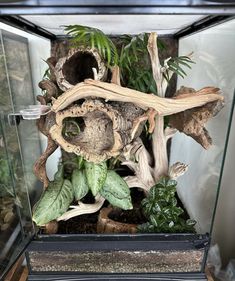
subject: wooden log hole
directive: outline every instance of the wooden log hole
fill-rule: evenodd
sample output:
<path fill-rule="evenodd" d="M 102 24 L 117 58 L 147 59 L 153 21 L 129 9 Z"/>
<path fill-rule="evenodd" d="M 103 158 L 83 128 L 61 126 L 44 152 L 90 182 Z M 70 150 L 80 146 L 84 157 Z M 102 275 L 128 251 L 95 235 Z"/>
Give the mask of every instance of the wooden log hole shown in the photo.
<path fill-rule="evenodd" d="M 72 144 L 80 147 L 88 153 L 101 154 L 107 150 L 111 150 L 114 144 L 113 127 L 113 123 L 109 116 L 103 112 L 97 111 L 89 112 L 86 115 L 78 117 L 68 117 L 63 119 L 63 124 L 62 135 L 64 139 L 68 142 Z"/>
<path fill-rule="evenodd" d="M 85 52 L 79 51 L 81 52 L 77 52 L 70 57 L 64 64 L 62 70 L 65 78 L 70 84 L 75 85 L 78 83 L 83 81 L 88 78 L 94 78 L 94 74 L 93 73 L 92 68 L 96 68 L 97 72 L 99 71 L 98 66 L 97 60 L 96 59 L 91 52 L 89 52 L 83 51 Z"/>

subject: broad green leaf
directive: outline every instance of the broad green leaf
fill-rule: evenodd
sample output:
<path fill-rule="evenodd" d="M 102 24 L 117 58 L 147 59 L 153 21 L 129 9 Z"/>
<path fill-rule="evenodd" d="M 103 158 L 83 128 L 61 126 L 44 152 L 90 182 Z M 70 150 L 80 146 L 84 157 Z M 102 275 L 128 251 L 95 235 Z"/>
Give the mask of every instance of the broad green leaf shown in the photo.
<path fill-rule="evenodd" d="M 119 199 L 122 199 L 130 196 L 130 190 L 128 186 L 124 180 L 114 171 L 113 170 L 109 170 L 107 173 L 107 176 L 104 185 L 101 190 L 105 192 L 109 192 L 110 193 L 115 197 Z"/>
<path fill-rule="evenodd" d="M 75 169 L 72 174 L 72 183 L 74 190 L 75 199 L 78 200 L 82 199 L 88 192 L 89 190 L 87 183 L 86 177 L 83 171 L 76 169 Z"/>
<path fill-rule="evenodd" d="M 63 179 L 63 166 L 60 166 L 58 171 L 55 176 L 55 180 L 52 182 L 50 182 L 47 188 L 42 195 L 40 199 L 35 206 L 33 214 L 33 220 L 37 225 L 41 226 L 59 217 L 65 213 L 69 207 L 74 197 L 74 193 L 72 185 L 70 181 L 66 179 Z"/>
<path fill-rule="evenodd" d="M 87 162 L 86 160 L 85 165 L 85 173 L 87 181 L 88 186 L 94 196 L 96 196 L 103 186 L 105 182 L 107 175 L 107 166 L 106 162 L 103 162 L 99 164 L 91 163 L 93 162 Z"/>
<path fill-rule="evenodd" d="M 125 210 L 132 209 L 133 207 L 131 201 L 130 191 L 128 186 L 126 183 L 115 171 L 110 170 L 107 172 L 107 176 L 104 184 L 101 190 L 100 189 L 100 194 L 106 199 L 114 206 L 121 208 Z"/>
<path fill-rule="evenodd" d="M 129 210 L 133 208 L 133 206 L 131 200 L 131 196 L 130 196 L 120 199 L 114 196 L 113 195 L 113 194 L 107 191 L 101 190 L 100 193 L 105 199 L 109 201 L 110 204 L 116 207 L 118 207 L 124 210 Z"/>

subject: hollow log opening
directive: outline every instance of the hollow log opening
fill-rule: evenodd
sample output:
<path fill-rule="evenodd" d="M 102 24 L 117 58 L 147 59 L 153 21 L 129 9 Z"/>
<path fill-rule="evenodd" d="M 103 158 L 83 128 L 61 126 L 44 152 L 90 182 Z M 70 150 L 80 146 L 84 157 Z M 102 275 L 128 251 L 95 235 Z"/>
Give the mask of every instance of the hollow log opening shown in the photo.
<path fill-rule="evenodd" d="M 113 128 L 113 124 L 112 120 L 108 116 L 108 115 L 102 112 L 98 111 L 94 111 L 88 113 L 82 117 L 70 118 L 65 118 L 63 121 L 63 130 L 62 134 L 66 141 L 74 145 L 78 145 L 85 151 L 88 153 L 95 153 L 97 154 L 102 153 L 107 150 L 111 150 L 114 144 Z"/>
<path fill-rule="evenodd" d="M 71 88 L 75 85 L 85 80 L 90 78 L 100 80 L 105 80 L 107 77 L 107 69 L 105 63 L 100 55 L 96 49 L 84 48 L 77 49 L 75 48 L 71 48 L 68 53 L 67 56 L 60 58 L 57 62 L 54 69 L 55 76 L 56 78 L 56 82 L 58 86 L 62 91 L 66 91 Z M 96 69 L 96 73 L 91 69 Z"/>
<path fill-rule="evenodd" d="M 96 68 L 97 72 L 99 71 L 98 66 L 97 60 L 96 59 L 92 54 L 91 52 L 81 51 L 77 52 L 73 55 L 64 63 L 62 71 L 63 73 L 65 78 L 70 84 L 75 85 L 78 83 L 83 81 L 88 78 L 94 78 L 94 74 L 93 73 L 92 68 Z"/>
<path fill-rule="evenodd" d="M 65 140 L 69 141 L 75 137 L 77 137 L 80 133 L 84 131 L 85 123 L 84 124 L 84 119 L 81 117 L 68 117 L 64 119 L 63 122 L 62 136 L 63 136 Z"/>

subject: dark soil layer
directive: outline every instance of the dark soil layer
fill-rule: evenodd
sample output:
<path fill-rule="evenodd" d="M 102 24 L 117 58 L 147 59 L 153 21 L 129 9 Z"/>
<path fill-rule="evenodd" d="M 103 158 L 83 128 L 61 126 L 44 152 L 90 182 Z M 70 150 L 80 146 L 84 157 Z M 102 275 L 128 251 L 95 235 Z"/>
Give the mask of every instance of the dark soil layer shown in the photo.
<path fill-rule="evenodd" d="M 127 211 L 119 209 L 115 209 L 109 214 L 109 218 L 115 221 L 124 223 L 133 224 L 141 224 L 146 222 L 146 220 L 142 213 L 141 213 L 140 209 L 136 208 L 133 208 L 133 210 L 127 210 Z"/>
<path fill-rule="evenodd" d="M 87 234 L 95 234 L 97 233 L 96 228 L 97 230 L 97 224 L 99 212 L 98 212 L 91 214 L 87 214 L 83 215 L 70 219 L 67 221 L 63 221 L 59 222 L 59 226 L 58 233 L 61 234 L 82 234 L 80 233 Z"/>
<path fill-rule="evenodd" d="M 143 200 L 145 196 L 143 191 L 142 191 L 137 188 L 133 188 L 131 191 L 132 200 L 133 204 L 133 209 L 131 210 L 122 210 L 118 208 L 116 208 L 110 213 L 109 218 L 115 221 L 124 223 L 135 224 L 141 224 L 146 222 L 146 220 L 143 214 L 142 215 L 140 204 L 141 206 L 141 201 Z"/>
<path fill-rule="evenodd" d="M 99 212 L 91 214 L 87 214 L 72 218 L 66 221 L 60 221 L 59 224 L 58 234 L 90 234 L 97 233 L 97 224 Z M 133 188 L 131 191 L 132 200 L 134 203 L 133 210 L 126 211 L 116 208 L 111 214 L 110 218 L 119 222 L 129 223 L 136 224 L 142 224 L 146 221 L 140 209 L 140 204 L 143 198 L 145 197 L 143 192 L 136 188 Z M 89 193 L 83 200 L 84 203 L 93 203 L 93 197 Z M 108 202 L 105 202 L 104 207 L 108 206 Z"/>

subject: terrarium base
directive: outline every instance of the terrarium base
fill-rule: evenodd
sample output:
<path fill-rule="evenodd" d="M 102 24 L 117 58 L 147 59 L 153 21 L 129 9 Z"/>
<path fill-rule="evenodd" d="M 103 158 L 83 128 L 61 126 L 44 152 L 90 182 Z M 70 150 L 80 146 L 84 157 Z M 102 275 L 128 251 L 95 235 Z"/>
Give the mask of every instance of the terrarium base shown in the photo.
<path fill-rule="evenodd" d="M 207 250 L 209 238 L 205 235 L 187 234 L 136 234 L 90 235 L 86 234 L 84 235 L 59 235 L 39 236 L 38 239 L 31 242 L 27 250 L 27 255 L 31 270 L 30 274 L 38 273 L 59 274 L 67 273 L 80 274 L 121 274 L 130 273 L 135 274 L 158 273 L 203 272 L 205 252 Z"/>

